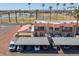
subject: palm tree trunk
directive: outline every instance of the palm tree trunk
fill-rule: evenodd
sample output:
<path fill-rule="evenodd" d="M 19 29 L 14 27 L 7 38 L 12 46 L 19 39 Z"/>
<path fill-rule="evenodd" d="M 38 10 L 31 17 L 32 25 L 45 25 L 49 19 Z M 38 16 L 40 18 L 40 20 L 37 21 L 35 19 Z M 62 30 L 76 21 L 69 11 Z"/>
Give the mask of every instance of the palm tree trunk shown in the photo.
<path fill-rule="evenodd" d="M 38 14 L 39 10 L 36 10 L 36 20 L 38 20 Z"/>
<path fill-rule="evenodd" d="M 56 16 L 56 20 L 58 20 L 58 9 L 59 3 L 55 4 L 57 5 L 57 9 Z"/>
<path fill-rule="evenodd" d="M 74 36 L 75 38 L 78 31 L 77 29 L 78 27 L 78 18 L 77 21 L 76 26 L 74 26 Z"/>
<path fill-rule="evenodd" d="M 8 12 L 9 22 L 10 23 L 11 22 L 10 17 L 10 12 Z"/>
<path fill-rule="evenodd" d="M 29 11 L 28 11 L 30 15 L 29 16 L 29 23 L 31 23 L 31 15 L 30 11 L 31 13 L 31 8 L 30 7 L 31 3 L 28 3 L 28 5 Z"/>
<path fill-rule="evenodd" d="M 50 22 L 52 19 L 51 20 L 52 15 L 52 11 L 50 11 Z"/>
<path fill-rule="evenodd" d="M 50 8 L 50 22 L 52 19 L 51 20 L 52 15 L 52 6 L 48 7 Z"/>
<path fill-rule="evenodd" d="M 57 7 L 56 16 L 56 20 L 58 20 L 58 5 Z"/>
<path fill-rule="evenodd" d="M 17 12 L 15 12 L 15 16 L 16 24 L 18 22 L 17 19 Z"/>
<path fill-rule="evenodd" d="M 31 22 L 31 15 L 30 11 L 31 13 L 30 8 L 30 4 L 29 7 L 29 15 L 30 13 L 29 18 L 30 24 Z"/>
<path fill-rule="evenodd" d="M 63 7 L 63 21 L 65 18 L 64 19 L 65 8 L 66 4 L 64 2 Z"/>
<path fill-rule="evenodd" d="M 44 5 L 43 7 L 43 21 L 44 19 Z"/>
<path fill-rule="evenodd" d="M 19 15 L 21 18 L 21 10 L 19 8 Z"/>
<path fill-rule="evenodd" d="M 42 4 L 43 12 L 43 21 L 44 19 L 44 8 L 45 4 Z"/>
<path fill-rule="evenodd" d="M 1 19 L 0 20 L 2 25 L 2 16 L 0 14 Z"/>
<path fill-rule="evenodd" d="M 77 27 L 78 29 L 78 20 L 77 18 L 77 23 L 76 30 L 76 34 L 78 32 Z"/>

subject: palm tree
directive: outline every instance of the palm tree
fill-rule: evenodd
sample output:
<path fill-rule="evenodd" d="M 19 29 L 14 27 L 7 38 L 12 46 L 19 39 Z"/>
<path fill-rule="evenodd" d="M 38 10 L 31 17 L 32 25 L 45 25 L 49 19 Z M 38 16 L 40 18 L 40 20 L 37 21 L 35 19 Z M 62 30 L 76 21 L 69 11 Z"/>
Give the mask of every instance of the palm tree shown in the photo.
<path fill-rule="evenodd" d="M 63 21 L 64 19 L 64 13 L 66 4 L 64 2 L 63 7 Z"/>
<path fill-rule="evenodd" d="M 30 7 L 31 3 L 28 3 L 29 9 L 30 11 Z"/>
<path fill-rule="evenodd" d="M 17 17 L 17 11 L 15 11 L 15 16 L 16 24 L 18 22 Z"/>
<path fill-rule="evenodd" d="M 32 13 L 30 13 L 31 9 L 30 7 L 31 3 L 28 3 L 29 10 L 29 14 L 30 14 Z M 29 21 L 31 22 L 30 18 Z M 28 16 L 30 17 L 32 15 Z"/>
<path fill-rule="evenodd" d="M 44 19 L 44 8 L 45 4 L 43 2 L 42 6 L 43 10 L 43 21 Z"/>
<path fill-rule="evenodd" d="M 0 20 L 2 25 L 2 16 L 0 14 Z"/>
<path fill-rule="evenodd" d="M 52 13 L 52 6 L 49 6 L 50 12 L 50 19 L 51 21 Z"/>
<path fill-rule="evenodd" d="M 75 3 L 70 3 L 71 7 L 72 10 L 72 7 L 74 4 Z M 72 15 L 72 11 L 71 9 L 70 16 L 70 20 Z"/>
<path fill-rule="evenodd" d="M 56 16 L 56 20 L 58 20 L 58 11 L 59 3 L 56 4 L 57 8 Z"/>
<path fill-rule="evenodd" d="M 19 16 L 21 16 L 21 9 L 19 9 Z"/>
<path fill-rule="evenodd" d="M 36 21 L 38 18 L 38 14 L 39 10 L 37 8 L 36 13 Z"/>
<path fill-rule="evenodd" d="M 77 20 L 77 25 L 78 27 L 78 23 L 79 15 L 79 8 L 74 10 L 75 17 Z"/>
<path fill-rule="evenodd" d="M 11 22 L 10 17 L 10 12 L 8 12 L 9 22 L 10 23 Z"/>
<path fill-rule="evenodd" d="M 75 29 L 76 34 L 78 32 L 76 31 L 78 26 L 79 16 L 79 8 L 78 8 L 74 10 L 74 16 L 75 14 L 74 18 L 75 17 L 77 21 Z"/>

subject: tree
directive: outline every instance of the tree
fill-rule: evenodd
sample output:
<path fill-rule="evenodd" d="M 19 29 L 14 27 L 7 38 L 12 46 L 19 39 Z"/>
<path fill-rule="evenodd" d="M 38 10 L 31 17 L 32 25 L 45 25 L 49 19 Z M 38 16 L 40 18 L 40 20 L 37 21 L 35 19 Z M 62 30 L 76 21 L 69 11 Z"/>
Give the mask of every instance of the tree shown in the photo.
<path fill-rule="evenodd" d="M 15 16 L 16 24 L 18 22 L 17 19 L 17 11 L 15 11 Z"/>
<path fill-rule="evenodd" d="M 43 10 L 43 21 L 44 19 L 44 10 L 45 4 L 43 2 L 42 6 Z"/>
<path fill-rule="evenodd" d="M 28 3 L 29 9 L 30 11 L 30 7 L 31 3 Z"/>
<path fill-rule="evenodd" d="M 64 13 L 66 4 L 64 2 L 63 7 L 63 21 L 64 19 Z"/>
<path fill-rule="evenodd" d="M 72 10 L 72 7 L 74 4 L 75 3 L 70 3 L 71 7 Z M 70 16 L 70 20 L 72 15 L 72 11 L 71 9 Z"/>
<path fill-rule="evenodd" d="M 59 3 L 56 4 L 57 8 L 56 16 L 56 20 L 58 20 L 58 11 Z"/>
<path fill-rule="evenodd" d="M 19 15 L 21 18 L 21 9 L 19 9 Z"/>
<path fill-rule="evenodd" d="M 74 17 L 75 17 L 77 21 L 75 29 L 76 34 L 78 32 L 76 31 L 78 26 L 79 16 L 79 7 L 78 9 L 74 9 Z"/>
<path fill-rule="evenodd" d="M 31 8 L 30 7 L 31 3 L 28 3 L 29 11 L 30 16 L 29 17 L 31 16 L 31 12 L 30 14 L 31 11 Z M 30 18 L 29 20 L 31 22 Z"/>
<path fill-rule="evenodd" d="M 38 14 L 39 10 L 37 8 L 36 13 L 36 21 L 38 18 Z"/>
<path fill-rule="evenodd" d="M 49 6 L 50 12 L 50 19 L 51 21 L 52 13 L 52 6 Z"/>
<path fill-rule="evenodd" d="M 0 18 L 1 18 L 0 20 L 2 25 L 2 17 L 0 14 Z"/>
<path fill-rule="evenodd" d="M 79 8 L 74 10 L 74 15 L 76 16 L 74 16 L 77 20 L 77 25 L 78 27 L 78 23 L 79 15 Z"/>
<path fill-rule="evenodd" d="M 11 22 L 10 17 L 10 12 L 8 12 L 9 22 L 10 23 Z"/>

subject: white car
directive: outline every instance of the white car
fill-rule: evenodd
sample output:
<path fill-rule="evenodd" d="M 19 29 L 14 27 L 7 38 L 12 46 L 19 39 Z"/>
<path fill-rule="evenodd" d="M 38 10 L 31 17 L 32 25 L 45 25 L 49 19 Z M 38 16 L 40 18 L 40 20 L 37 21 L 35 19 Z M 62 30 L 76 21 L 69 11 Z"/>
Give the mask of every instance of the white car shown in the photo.
<path fill-rule="evenodd" d="M 35 51 L 39 51 L 40 50 L 40 46 L 34 46 Z"/>
<path fill-rule="evenodd" d="M 12 52 L 16 50 L 16 46 L 14 41 L 11 41 L 9 45 L 9 51 L 11 51 Z"/>

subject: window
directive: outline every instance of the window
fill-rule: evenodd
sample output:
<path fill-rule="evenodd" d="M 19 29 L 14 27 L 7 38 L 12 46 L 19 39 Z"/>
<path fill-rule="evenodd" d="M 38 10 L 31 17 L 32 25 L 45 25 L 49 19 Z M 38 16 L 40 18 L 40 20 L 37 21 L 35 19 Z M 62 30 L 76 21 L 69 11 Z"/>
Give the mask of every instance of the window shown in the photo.
<path fill-rule="evenodd" d="M 72 30 L 72 27 L 64 27 L 63 30 Z"/>
<path fill-rule="evenodd" d="M 44 30 L 44 27 L 35 27 L 35 30 Z"/>
<path fill-rule="evenodd" d="M 55 28 L 56 31 L 60 29 L 59 28 Z"/>
<path fill-rule="evenodd" d="M 10 47 L 14 47 L 16 45 L 12 44 L 11 43 Z"/>
<path fill-rule="evenodd" d="M 53 30 L 52 26 L 51 28 L 50 26 L 49 30 Z"/>
<path fill-rule="evenodd" d="M 79 30 L 79 27 L 77 27 L 77 30 Z"/>

